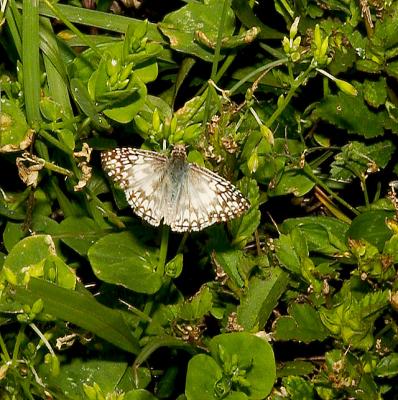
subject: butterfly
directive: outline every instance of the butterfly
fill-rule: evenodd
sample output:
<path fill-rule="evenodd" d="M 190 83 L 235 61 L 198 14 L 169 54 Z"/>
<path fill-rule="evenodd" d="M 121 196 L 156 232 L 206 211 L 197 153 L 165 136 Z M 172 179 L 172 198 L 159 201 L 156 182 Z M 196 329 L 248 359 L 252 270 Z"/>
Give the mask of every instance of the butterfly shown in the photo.
<path fill-rule="evenodd" d="M 124 191 L 128 202 L 136 214 L 153 226 L 159 226 L 161 222 L 170 226 L 172 231 L 179 232 L 199 231 L 217 222 L 227 221 L 239 216 L 249 209 L 250 205 L 237 188 L 224 178 L 209 170 L 192 163 L 188 163 L 185 146 L 179 144 L 174 146 L 170 157 L 153 151 L 130 148 L 119 148 L 101 153 L 102 166 L 107 175 Z"/>

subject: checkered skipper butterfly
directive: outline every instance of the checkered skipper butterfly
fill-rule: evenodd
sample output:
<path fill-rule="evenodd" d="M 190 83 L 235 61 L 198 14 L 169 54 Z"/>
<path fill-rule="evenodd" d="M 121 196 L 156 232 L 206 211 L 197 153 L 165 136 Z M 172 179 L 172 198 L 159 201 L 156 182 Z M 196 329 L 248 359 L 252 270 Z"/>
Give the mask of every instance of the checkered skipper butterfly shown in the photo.
<path fill-rule="evenodd" d="M 125 192 L 128 202 L 136 214 L 153 226 L 159 226 L 161 220 L 175 232 L 198 231 L 217 222 L 227 221 L 241 215 L 249 208 L 249 203 L 231 183 L 210 170 L 186 161 L 185 145 L 175 145 L 169 158 L 156 152 L 131 148 L 119 148 L 101 153 L 102 166 L 111 179 Z"/>

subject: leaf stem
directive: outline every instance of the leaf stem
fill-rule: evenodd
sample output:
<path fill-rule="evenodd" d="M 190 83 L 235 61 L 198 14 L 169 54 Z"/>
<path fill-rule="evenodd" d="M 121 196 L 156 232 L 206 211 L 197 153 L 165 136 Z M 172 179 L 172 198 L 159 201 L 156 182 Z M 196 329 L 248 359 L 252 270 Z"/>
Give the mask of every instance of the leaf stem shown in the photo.
<path fill-rule="evenodd" d="M 221 48 L 222 40 L 224 29 L 225 20 L 228 8 L 229 2 L 228 0 L 224 0 L 223 7 L 221 15 L 220 22 L 218 29 L 218 34 L 214 54 L 211 73 L 210 80 L 214 80 L 216 78 L 218 65 L 220 57 Z M 205 109 L 203 120 L 203 125 L 206 126 L 209 116 L 211 104 L 211 91 L 209 90 L 208 92 Z"/>
<path fill-rule="evenodd" d="M 182 253 L 185 245 L 185 243 L 188 237 L 189 233 L 187 232 L 185 232 L 181 241 L 177 250 L 177 253 L 175 254 L 179 254 Z"/>
<path fill-rule="evenodd" d="M 314 174 L 311 167 L 307 164 L 305 164 L 303 168 L 304 173 L 311 178 L 314 182 L 325 190 L 331 197 L 344 206 L 356 215 L 357 215 L 361 214 L 353 207 L 343 199 L 336 194 L 325 184 Z"/>
<path fill-rule="evenodd" d="M 25 328 L 25 324 L 21 324 L 20 328 L 18 332 L 13 351 L 12 360 L 13 360 L 13 364 L 16 365 L 19 353 L 19 349 L 23 339 Z"/>
<path fill-rule="evenodd" d="M 231 95 L 241 86 L 246 82 L 252 78 L 259 75 L 264 71 L 270 70 L 278 66 L 285 64 L 288 60 L 287 58 L 282 58 L 277 60 L 276 60 L 266 64 L 256 69 L 235 84 L 232 88 L 228 90 L 229 95 Z"/>
<path fill-rule="evenodd" d="M 40 338 L 43 342 L 44 344 L 47 348 L 50 354 L 55 357 L 55 353 L 50 344 L 46 338 L 36 325 L 34 323 L 30 323 L 29 325 L 35 332 Z"/>
<path fill-rule="evenodd" d="M 57 18 L 63 22 L 74 34 L 81 39 L 83 43 L 84 43 L 93 50 L 96 55 L 100 58 L 102 57 L 102 56 L 101 52 L 97 49 L 96 44 L 90 39 L 89 35 L 83 35 L 68 19 L 60 10 L 59 8 L 54 6 L 51 2 L 47 0 L 43 0 L 48 8 L 53 12 L 56 17 Z"/>
<path fill-rule="evenodd" d="M 296 79 L 292 83 L 290 88 L 287 94 L 280 103 L 276 110 L 266 122 L 265 125 L 270 128 L 273 123 L 279 116 L 284 110 L 289 103 L 292 98 L 297 90 L 305 81 L 310 73 L 314 69 L 311 64 L 307 69 L 307 70 L 298 75 Z"/>
<path fill-rule="evenodd" d="M 0 335 L 0 347 L 3 354 L 2 359 L 6 361 L 6 362 L 11 360 L 10 356 L 7 349 L 6 345 L 1 334 Z"/>
<path fill-rule="evenodd" d="M 168 241 L 170 228 L 166 225 L 162 225 L 162 233 L 160 250 L 159 255 L 159 262 L 157 271 L 162 277 L 164 273 L 164 269 L 167 255 Z"/>
<path fill-rule="evenodd" d="M 70 149 L 62 143 L 57 139 L 55 138 L 50 134 L 44 130 L 42 129 L 39 130 L 39 135 L 44 139 L 62 151 L 70 156 L 72 155 L 72 150 Z"/>
<path fill-rule="evenodd" d="M 370 204 L 369 197 L 366 184 L 366 180 L 365 176 L 361 175 L 360 178 L 362 190 L 363 190 L 365 203 L 367 208 L 368 208 Z"/>

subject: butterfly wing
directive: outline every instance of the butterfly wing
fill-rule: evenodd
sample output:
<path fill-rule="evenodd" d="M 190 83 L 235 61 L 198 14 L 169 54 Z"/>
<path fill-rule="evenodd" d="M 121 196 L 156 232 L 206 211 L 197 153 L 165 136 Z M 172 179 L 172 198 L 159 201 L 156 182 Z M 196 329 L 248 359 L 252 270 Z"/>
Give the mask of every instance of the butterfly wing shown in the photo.
<path fill-rule="evenodd" d="M 167 194 L 164 185 L 167 180 L 164 179 L 167 172 L 167 158 L 158 153 L 150 151 L 131 148 L 117 148 L 110 151 L 101 152 L 101 159 L 103 168 L 108 175 L 119 187 L 125 191 L 127 200 L 135 213 L 153 226 L 158 226 L 163 218 L 164 205 Z"/>
<path fill-rule="evenodd" d="M 228 221 L 239 216 L 247 210 L 250 206 L 248 202 L 237 188 L 228 181 L 215 173 L 207 169 L 194 164 L 188 164 L 188 169 L 181 186 L 178 199 L 176 201 L 175 214 L 169 223 L 173 231 L 181 232 L 190 231 L 198 231 L 217 222 Z"/>

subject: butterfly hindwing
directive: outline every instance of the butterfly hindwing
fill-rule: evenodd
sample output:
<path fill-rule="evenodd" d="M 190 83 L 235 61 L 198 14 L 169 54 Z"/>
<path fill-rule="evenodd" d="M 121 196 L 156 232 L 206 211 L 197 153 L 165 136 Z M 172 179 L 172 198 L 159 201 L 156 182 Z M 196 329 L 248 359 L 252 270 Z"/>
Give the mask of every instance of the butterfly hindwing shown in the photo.
<path fill-rule="evenodd" d="M 101 155 L 102 164 L 109 177 L 124 191 L 128 202 L 136 214 L 154 226 L 158 226 L 163 216 L 162 205 L 164 201 L 162 197 L 164 180 L 167 166 L 167 158 L 155 152 L 130 148 L 117 148 L 111 151 L 103 152 Z"/>
<path fill-rule="evenodd" d="M 200 167 L 195 164 L 190 164 L 180 191 L 180 196 L 176 203 L 176 211 L 171 226 L 172 230 L 181 232 L 186 231 L 198 231 L 217 222 L 227 221 L 239 216 L 249 208 L 249 204 L 244 198 L 238 189 L 225 179 L 207 169 Z"/>

